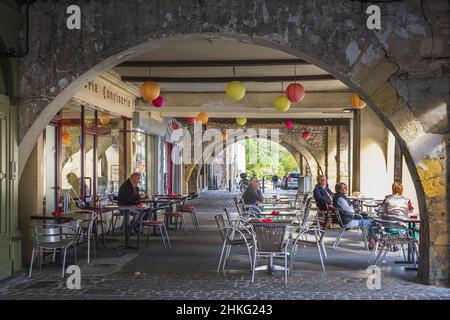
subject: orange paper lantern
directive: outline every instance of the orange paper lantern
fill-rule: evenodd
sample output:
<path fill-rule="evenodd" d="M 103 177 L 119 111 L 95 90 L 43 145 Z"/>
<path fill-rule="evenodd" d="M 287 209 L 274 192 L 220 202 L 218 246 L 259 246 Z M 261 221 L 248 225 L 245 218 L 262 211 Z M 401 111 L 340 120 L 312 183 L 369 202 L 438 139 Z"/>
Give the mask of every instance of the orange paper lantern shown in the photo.
<path fill-rule="evenodd" d="M 223 132 L 222 133 L 222 141 L 227 141 L 228 137 L 228 135 L 225 131 Z"/>
<path fill-rule="evenodd" d="M 69 131 L 65 131 L 62 135 L 62 140 L 63 142 L 66 147 L 70 147 L 71 145 L 71 135 Z"/>
<path fill-rule="evenodd" d="M 147 81 L 142 84 L 142 85 L 140 89 L 141 96 L 147 101 L 152 101 L 159 97 L 160 95 L 160 85 L 152 81 Z"/>
<path fill-rule="evenodd" d="M 198 119 L 203 125 L 207 123 L 209 119 L 207 114 L 204 112 L 202 112 L 198 114 Z"/>
<path fill-rule="evenodd" d="M 357 94 L 353 94 L 352 97 L 352 105 L 357 109 L 361 109 L 365 107 L 366 105 L 366 104 Z"/>
<path fill-rule="evenodd" d="M 99 118 L 100 124 L 105 125 L 109 124 L 110 120 L 110 117 L 108 115 L 104 114 L 102 114 Z"/>

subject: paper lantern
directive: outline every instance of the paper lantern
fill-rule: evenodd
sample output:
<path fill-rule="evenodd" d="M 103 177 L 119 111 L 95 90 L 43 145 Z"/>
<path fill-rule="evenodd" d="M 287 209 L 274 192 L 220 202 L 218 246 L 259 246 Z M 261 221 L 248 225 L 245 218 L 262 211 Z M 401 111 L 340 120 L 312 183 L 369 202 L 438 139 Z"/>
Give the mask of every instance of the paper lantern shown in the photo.
<path fill-rule="evenodd" d="M 207 123 L 209 119 L 207 114 L 205 112 L 201 112 L 200 114 L 199 112 L 197 119 L 198 117 L 198 119 L 203 125 Z"/>
<path fill-rule="evenodd" d="M 228 135 L 224 130 L 222 133 L 222 141 L 227 141 L 228 137 Z"/>
<path fill-rule="evenodd" d="M 247 119 L 245 118 L 236 118 L 236 123 L 241 126 L 245 125 L 247 123 Z"/>
<path fill-rule="evenodd" d="M 290 103 L 291 104 L 288 98 L 284 95 L 279 95 L 281 96 L 278 96 L 274 103 L 274 105 L 277 109 L 278 110 L 283 112 L 287 111 L 290 107 Z"/>
<path fill-rule="evenodd" d="M 110 120 L 110 117 L 108 115 L 104 114 L 103 114 L 99 117 L 99 120 L 100 124 L 105 125 L 109 124 Z"/>
<path fill-rule="evenodd" d="M 70 147 L 71 145 L 71 135 L 69 131 L 65 131 L 62 135 L 62 140 L 63 142 L 66 147 Z"/>
<path fill-rule="evenodd" d="M 172 129 L 174 129 L 175 130 L 179 128 L 179 127 L 178 123 L 174 122 L 173 121 L 171 125 Z"/>
<path fill-rule="evenodd" d="M 160 95 L 160 85 L 152 81 L 147 81 L 142 84 L 142 85 L 140 89 L 141 96 L 147 101 L 152 101 L 159 97 Z"/>
<path fill-rule="evenodd" d="M 243 82 L 238 81 L 234 80 L 236 81 L 231 81 L 228 85 L 226 89 L 227 96 L 232 100 L 237 101 L 242 99 L 245 95 L 245 90 L 246 92 L 245 86 L 241 83 Z"/>
<path fill-rule="evenodd" d="M 311 135 L 309 131 L 304 131 L 301 135 L 302 139 L 306 141 L 310 139 Z"/>
<path fill-rule="evenodd" d="M 197 117 L 188 117 L 187 120 L 188 125 L 194 125 L 195 123 L 196 121 L 197 123 L 198 119 Z"/>
<path fill-rule="evenodd" d="M 164 97 L 158 96 L 156 99 L 152 100 L 152 102 L 153 106 L 157 107 L 161 107 L 163 106 L 165 102 L 163 98 Z"/>
<path fill-rule="evenodd" d="M 299 102 L 303 100 L 305 95 L 305 91 L 304 87 L 301 84 L 293 83 L 287 87 L 285 92 L 288 99 L 293 102 Z"/>
<path fill-rule="evenodd" d="M 352 105 L 357 109 L 361 109 L 365 107 L 366 105 L 366 104 L 357 94 L 353 94 L 352 97 Z"/>
<path fill-rule="evenodd" d="M 291 120 L 288 120 L 284 121 L 284 123 L 286 127 L 287 128 L 289 129 L 293 127 L 294 126 L 294 122 Z"/>

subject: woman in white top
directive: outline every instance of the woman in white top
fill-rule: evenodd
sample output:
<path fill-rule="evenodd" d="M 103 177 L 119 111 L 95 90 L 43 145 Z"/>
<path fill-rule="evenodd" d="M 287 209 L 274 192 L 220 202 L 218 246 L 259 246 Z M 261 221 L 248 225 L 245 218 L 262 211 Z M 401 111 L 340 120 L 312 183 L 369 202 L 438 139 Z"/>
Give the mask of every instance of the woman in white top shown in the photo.
<path fill-rule="evenodd" d="M 413 210 L 410 200 L 402 195 L 403 191 L 403 187 L 402 183 L 398 182 L 393 182 L 392 188 L 393 194 L 386 197 L 381 206 L 380 213 L 386 217 L 393 216 L 406 216 L 407 218 L 409 212 Z"/>

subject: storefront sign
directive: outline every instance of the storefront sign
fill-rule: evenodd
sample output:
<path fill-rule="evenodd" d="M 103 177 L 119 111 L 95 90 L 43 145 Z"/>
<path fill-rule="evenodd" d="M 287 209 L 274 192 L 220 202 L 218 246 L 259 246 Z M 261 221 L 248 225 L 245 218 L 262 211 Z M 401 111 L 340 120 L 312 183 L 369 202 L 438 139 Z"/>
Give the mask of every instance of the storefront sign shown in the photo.
<path fill-rule="evenodd" d="M 93 80 L 88 82 L 78 93 L 74 95 L 73 99 L 78 102 L 88 104 L 93 106 L 128 118 L 132 118 L 135 107 L 135 101 L 136 97 L 123 87 L 128 86 L 117 79 L 113 82 L 106 79 L 101 76 Z"/>

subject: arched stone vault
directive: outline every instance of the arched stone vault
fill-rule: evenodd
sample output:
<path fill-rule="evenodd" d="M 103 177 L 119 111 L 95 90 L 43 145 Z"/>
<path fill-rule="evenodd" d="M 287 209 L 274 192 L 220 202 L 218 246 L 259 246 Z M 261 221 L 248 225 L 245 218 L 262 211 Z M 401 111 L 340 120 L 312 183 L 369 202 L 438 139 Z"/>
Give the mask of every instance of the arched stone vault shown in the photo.
<path fill-rule="evenodd" d="M 419 199 L 422 227 L 419 274 L 425 282 L 448 283 L 449 267 L 449 244 L 448 191 L 446 184 L 448 154 L 446 147 L 449 72 L 448 61 L 449 50 L 448 24 L 440 22 L 449 20 L 449 3 L 445 0 L 419 0 L 379 3 L 382 13 L 382 30 L 366 29 L 366 4 L 356 1 L 283 1 L 254 0 L 244 1 L 220 1 L 212 5 L 196 1 L 156 1 L 131 3 L 127 1 L 111 0 L 106 7 L 103 1 L 80 2 L 83 17 L 81 30 L 67 30 L 65 9 L 72 3 L 68 0 L 55 2 L 50 10 L 47 1 L 39 0 L 31 5 L 30 40 L 34 44 L 26 57 L 20 60 L 19 147 L 19 171 L 20 175 L 38 137 L 54 115 L 87 81 L 127 59 L 151 51 L 172 41 L 178 42 L 201 38 L 240 41 L 275 48 L 308 61 L 328 71 L 355 91 L 365 100 L 399 141 L 414 182 Z"/>

